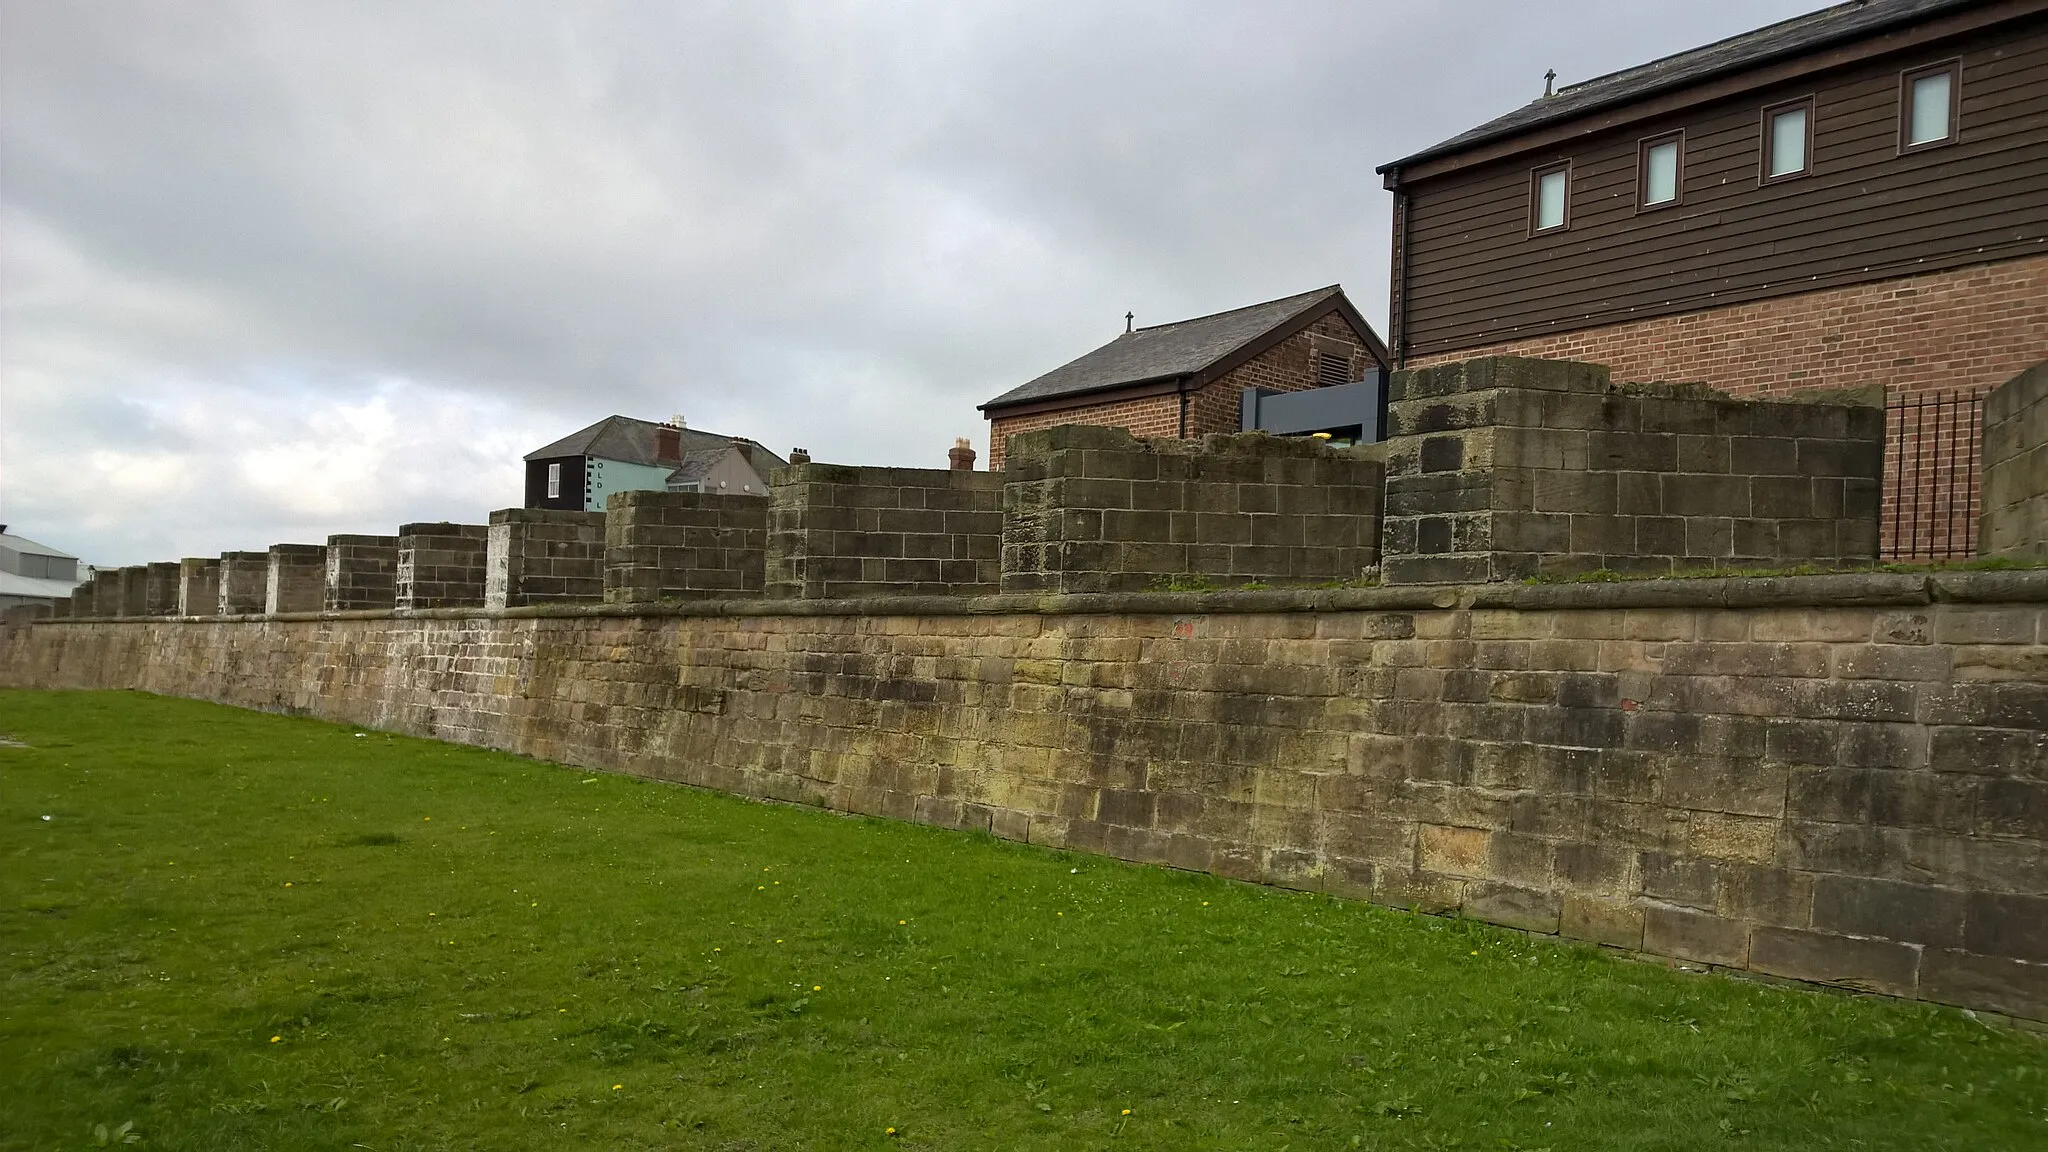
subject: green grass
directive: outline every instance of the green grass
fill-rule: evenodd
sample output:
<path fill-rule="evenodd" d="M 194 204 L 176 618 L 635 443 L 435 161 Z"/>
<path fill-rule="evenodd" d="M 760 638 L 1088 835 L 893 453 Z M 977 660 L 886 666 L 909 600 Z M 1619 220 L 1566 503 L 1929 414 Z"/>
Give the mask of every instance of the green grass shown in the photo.
<path fill-rule="evenodd" d="M 0 731 L 32 746 L 0 751 L 0 1147 L 70 1149 L 133 1137 L 156 1149 L 684 1148 L 1771 1149 L 2048 1147 L 2048 1045 L 1950 1010 L 1679 973 L 1489 928 L 901 824 L 838 817 L 355 729 L 140 695 L 0 692 Z"/>

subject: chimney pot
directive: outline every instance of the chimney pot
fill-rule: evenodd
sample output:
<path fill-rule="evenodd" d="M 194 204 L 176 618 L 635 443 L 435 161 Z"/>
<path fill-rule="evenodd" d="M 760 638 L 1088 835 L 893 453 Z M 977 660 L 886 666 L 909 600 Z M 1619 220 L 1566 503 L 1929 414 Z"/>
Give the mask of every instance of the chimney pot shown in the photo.
<path fill-rule="evenodd" d="M 793 466 L 811 463 L 811 457 L 806 448 L 796 447 L 791 450 L 788 462 Z"/>
<path fill-rule="evenodd" d="M 956 438 L 955 444 L 948 454 L 951 470 L 973 470 L 977 456 L 967 437 Z"/>

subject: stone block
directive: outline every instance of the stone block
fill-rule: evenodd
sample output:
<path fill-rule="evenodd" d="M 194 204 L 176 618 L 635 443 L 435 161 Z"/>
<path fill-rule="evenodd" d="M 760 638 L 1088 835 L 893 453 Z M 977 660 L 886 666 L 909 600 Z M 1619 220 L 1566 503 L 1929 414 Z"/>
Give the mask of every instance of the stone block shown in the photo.
<path fill-rule="evenodd" d="M 1895 995 L 1912 995 L 1918 982 L 1920 949 L 1888 940 L 1864 939 L 1785 927 L 1757 927 L 1750 937 L 1749 966 L 1767 974 L 1821 983 L 1829 983 Z"/>
<path fill-rule="evenodd" d="M 759 596 L 763 590 L 770 499 L 760 496 L 635 491 L 614 493 L 608 498 L 605 525 L 605 602 L 621 603 Z M 797 469 L 777 470 L 778 476 Z"/>
<path fill-rule="evenodd" d="M 322 606 L 326 567 L 325 547 L 321 545 L 277 544 L 268 549 L 263 610 L 266 614 L 318 612 Z"/>
<path fill-rule="evenodd" d="M 492 609 L 550 603 L 597 603 L 604 599 L 605 535 L 606 514 L 602 512 L 521 508 L 497 510 L 490 514 L 486 537 L 486 579 L 484 607 Z"/>
<path fill-rule="evenodd" d="M 222 553 L 219 562 L 219 615 L 229 616 L 263 613 L 266 607 L 270 555 L 266 552 L 243 551 Z"/>
<path fill-rule="evenodd" d="M 1957 906 L 1967 905 L 1963 945 L 1969 952 L 2048 964 L 2048 897 L 1981 892 L 1954 894 Z"/>
<path fill-rule="evenodd" d="M 1467 916 L 1488 922 L 1529 931 L 1556 934 L 1559 930 L 1562 900 L 1558 893 L 1495 883 L 1477 882 L 1466 885 L 1462 912 Z"/>
<path fill-rule="evenodd" d="M 1749 926 L 1741 922 L 1687 909 L 1653 904 L 1645 907 L 1643 945 L 1644 951 L 1699 963 L 1738 968 L 1748 965 Z"/>
<path fill-rule="evenodd" d="M 1823 931 L 1889 939 L 1941 947 L 1959 947 L 1963 938 L 1965 894 L 1951 889 L 1860 877 L 1824 875 L 1814 881 L 1812 926 Z"/>
<path fill-rule="evenodd" d="M 178 615 L 188 617 L 208 617 L 221 614 L 221 561 L 217 558 L 186 558 L 179 561 Z"/>
<path fill-rule="evenodd" d="M 397 538 L 397 562 L 394 578 L 396 607 L 403 610 L 470 607 L 483 607 L 488 557 L 488 526 L 437 522 L 401 525 Z"/>
<path fill-rule="evenodd" d="M 2033 1021 L 2048 1021 L 2048 965 L 1950 950 L 1928 950 L 1922 957 L 1919 974 L 1918 991 L 1923 998 L 1947 1004 L 1994 1011 Z"/>
<path fill-rule="evenodd" d="M 1612 384 L 1593 366 L 1536 367 L 1544 362 L 1487 359 L 1421 369 L 1426 378 L 1395 377 L 1390 405 L 1383 569 L 1387 583 L 1507 580 L 1533 575 L 1575 575 L 1598 568 L 1651 573 L 1714 565 L 1781 566 L 1866 557 L 1875 552 L 1877 505 L 1848 499 L 1848 484 L 1878 484 L 1883 430 L 1845 406 L 1742 400 L 1683 386 Z M 1491 511 L 1487 533 L 1463 531 L 1451 511 L 1470 517 Z"/>
<path fill-rule="evenodd" d="M 1022 436 L 1013 447 L 1029 452 L 1023 468 L 1012 468 L 1002 494 L 1002 592 L 1132 592 L 1177 585 L 1310 584 L 1356 580 L 1378 561 L 1378 518 L 1384 468 L 1373 450 L 1336 450 L 1314 441 L 1253 434 L 1207 437 L 1199 442 L 1126 438 L 1117 443 L 1054 429 Z"/>
<path fill-rule="evenodd" d="M 395 536 L 341 534 L 328 536 L 321 607 L 327 611 L 391 609 L 396 606 L 399 541 Z"/>

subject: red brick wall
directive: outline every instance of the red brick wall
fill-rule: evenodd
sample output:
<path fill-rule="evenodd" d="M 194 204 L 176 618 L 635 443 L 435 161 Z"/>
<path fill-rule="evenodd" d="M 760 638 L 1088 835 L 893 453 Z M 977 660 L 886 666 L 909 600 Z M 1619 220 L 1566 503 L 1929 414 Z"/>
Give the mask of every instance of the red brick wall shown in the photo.
<path fill-rule="evenodd" d="M 1189 397 L 1188 436 L 1238 431 L 1242 388 L 1254 386 L 1280 391 L 1302 390 L 1318 385 L 1313 349 L 1338 344 L 1353 350 L 1355 374 L 1369 361 L 1362 340 L 1340 313 L 1333 312 Z M 1071 408 L 1019 416 L 996 416 L 991 419 L 989 469 L 1002 470 L 1006 437 L 1019 433 L 1062 425 L 1076 424 L 1125 428 L 1142 437 L 1174 437 L 1179 435 L 1179 396 L 1171 394 L 1132 400 L 1078 404 Z"/>
<path fill-rule="evenodd" d="M 1509 340 L 1409 360 L 1409 368 L 1499 354 L 1575 360 L 1606 365 L 1619 380 L 1699 382 L 1737 394 L 1882 383 L 1893 392 L 1967 388 L 1987 391 L 2048 356 L 2048 254 L 2022 259 L 1734 305 L 1709 310 L 1521 340 Z"/>
<path fill-rule="evenodd" d="M 1020 433 L 1069 424 L 1125 428 L 1137 435 L 1147 437 L 1175 437 L 1179 432 L 1179 398 L 1174 393 L 1137 399 L 1078 405 L 1071 408 L 1019 416 L 996 416 L 991 419 L 989 471 L 1003 470 L 1007 437 Z"/>
<path fill-rule="evenodd" d="M 1530 339 L 1512 340 L 1411 359 L 1411 367 L 1503 354 L 1576 360 L 1606 365 L 1617 380 L 1702 382 L 1737 395 L 1883 383 L 1895 404 L 1925 402 L 1935 391 L 1964 393 L 1957 406 L 1894 408 L 1889 431 L 1882 550 L 1888 558 L 1929 559 L 1967 554 L 1973 545 L 1978 503 L 1977 429 L 1968 397 L 1981 394 L 2048 357 L 2048 254 L 1949 271 L 1937 272 Z"/>

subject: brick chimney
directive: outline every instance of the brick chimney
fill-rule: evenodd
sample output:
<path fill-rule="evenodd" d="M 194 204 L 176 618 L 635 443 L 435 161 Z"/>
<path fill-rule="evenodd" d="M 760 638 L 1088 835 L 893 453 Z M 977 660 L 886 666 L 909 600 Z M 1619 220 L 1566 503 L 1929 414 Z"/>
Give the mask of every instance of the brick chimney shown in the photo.
<path fill-rule="evenodd" d="M 797 447 L 792 449 L 789 458 L 789 463 L 793 466 L 811 463 L 811 456 L 805 448 Z"/>
<path fill-rule="evenodd" d="M 681 435 L 682 429 L 678 423 L 666 423 L 657 427 L 655 453 L 657 465 L 678 466 L 682 463 Z"/>
<path fill-rule="evenodd" d="M 755 463 L 752 442 L 743 438 L 735 437 L 730 440 L 730 447 L 757 472 L 761 471 Z"/>
<path fill-rule="evenodd" d="M 973 470 L 978 456 L 967 438 L 959 437 L 948 454 L 951 470 Z"/>

